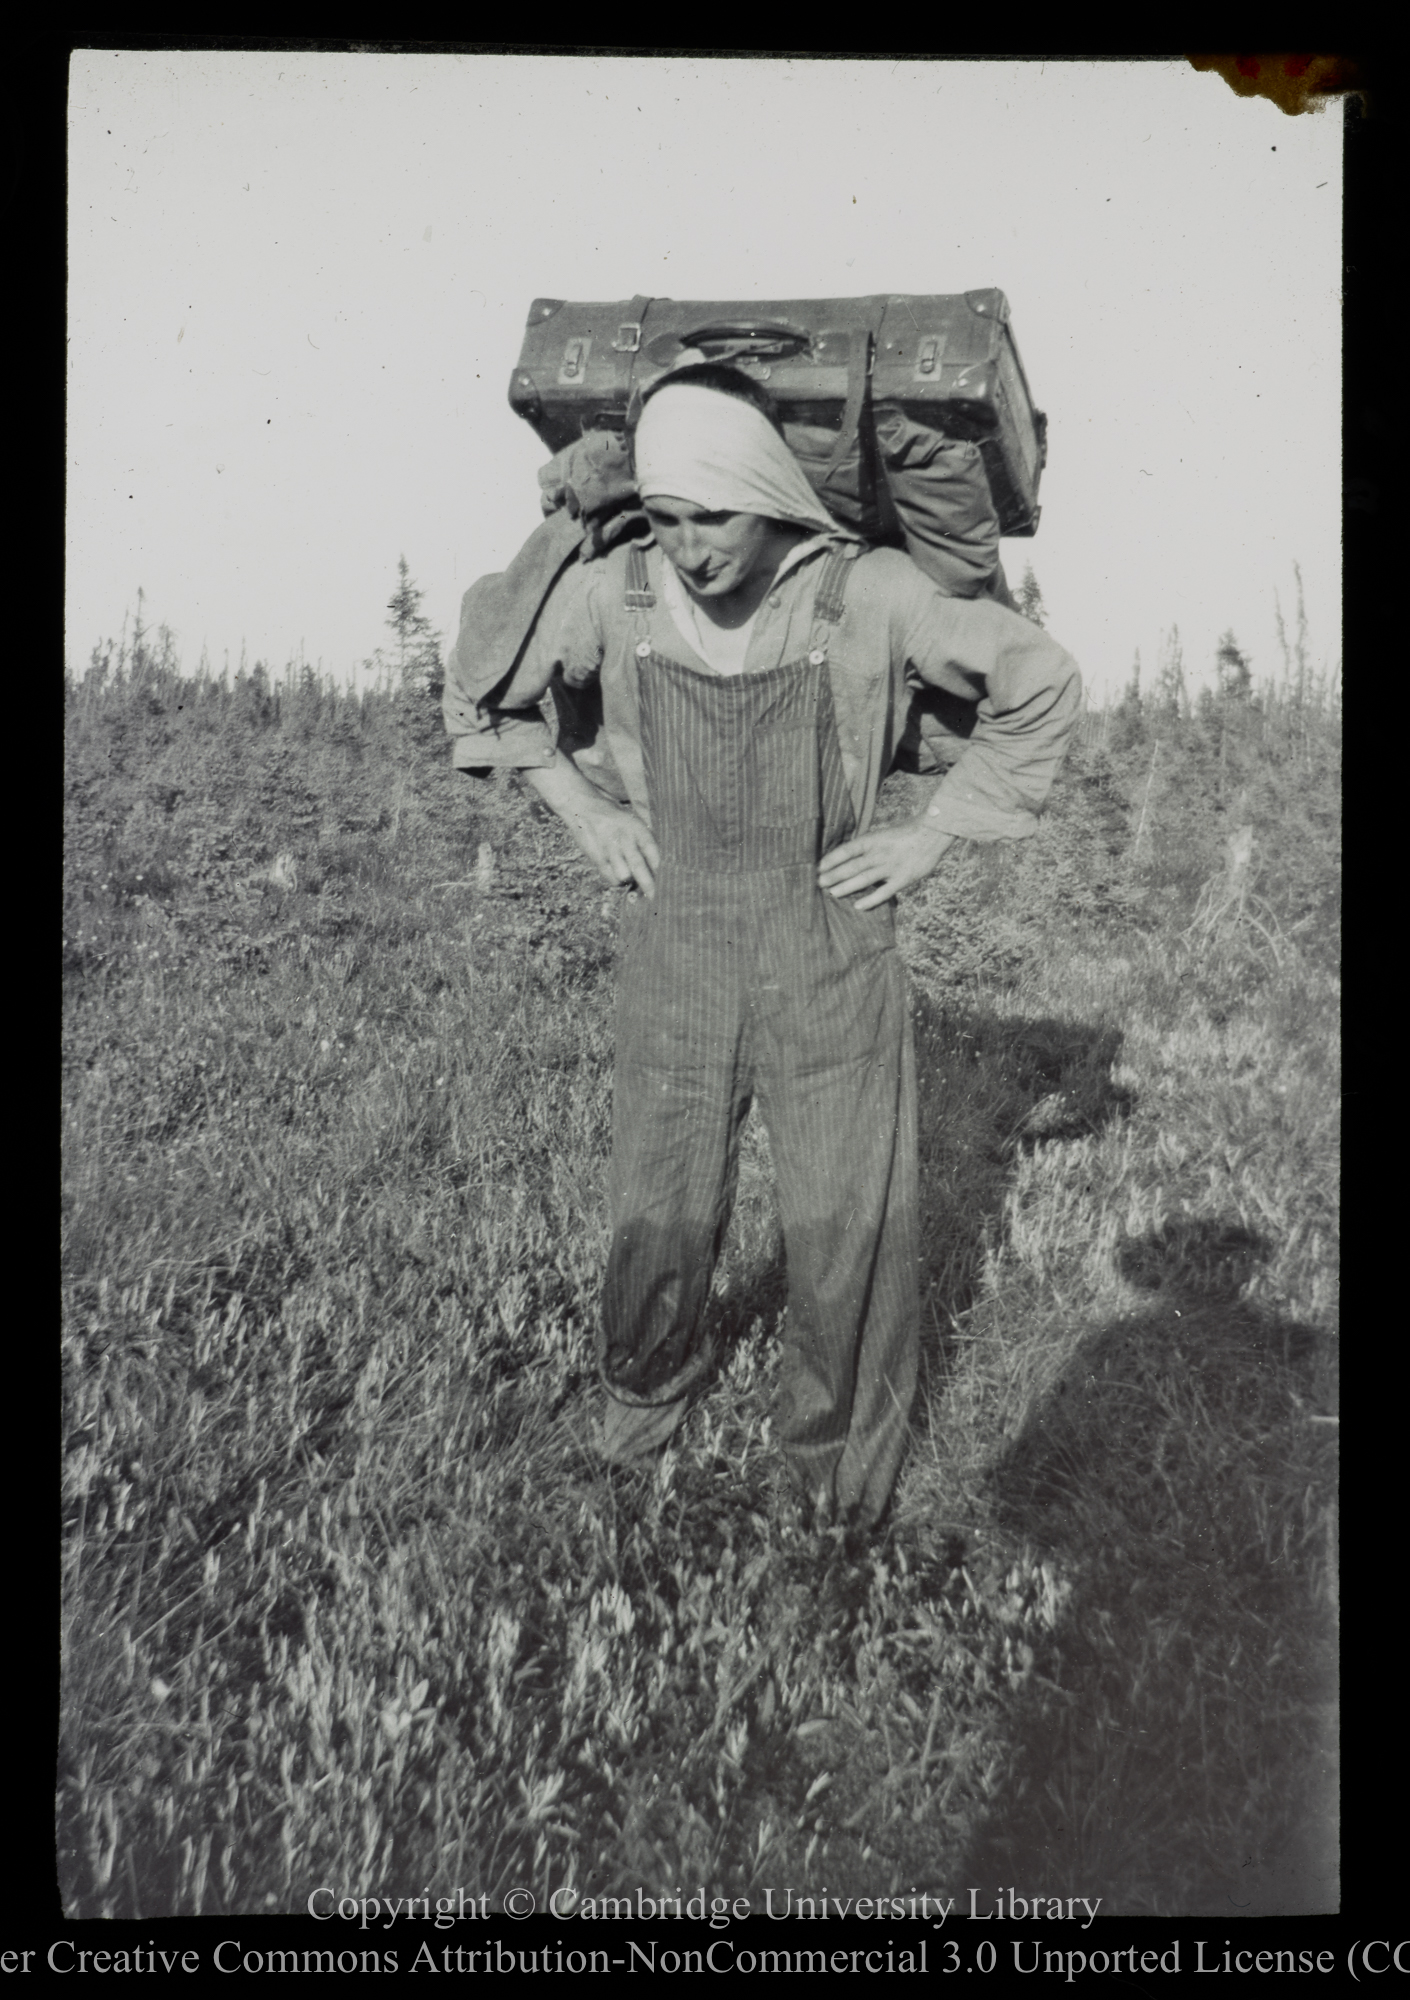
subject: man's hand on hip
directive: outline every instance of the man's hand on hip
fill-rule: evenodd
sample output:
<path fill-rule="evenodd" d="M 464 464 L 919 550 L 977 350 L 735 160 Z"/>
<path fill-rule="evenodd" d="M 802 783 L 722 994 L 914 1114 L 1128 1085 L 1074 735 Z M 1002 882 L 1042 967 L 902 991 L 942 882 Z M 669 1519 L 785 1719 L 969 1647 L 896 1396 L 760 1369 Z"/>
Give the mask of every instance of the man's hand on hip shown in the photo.
<path fill-rule="evenodd" d="M 621 807 L 603 794 L 560 752 L 554 766 L 522 771 L 523 779 L 566 823 L 576 842 L 605 882 L 621 887 L 635 886 L 649 900 L 653 898 L 656 872 L 660 865 L 659 849 L 647 825 L 629 808 Z"/>
<path fill-rule="evenodd" d="M 818 868 L 819 886 L 835 898 L 856 897 L 856 909 L 872 909 L 893 898 L 903 889 L 931 874 L 956 837 L 940 830 L 924 813 L 905 822 L 874 829 L 830 851 Z"/>

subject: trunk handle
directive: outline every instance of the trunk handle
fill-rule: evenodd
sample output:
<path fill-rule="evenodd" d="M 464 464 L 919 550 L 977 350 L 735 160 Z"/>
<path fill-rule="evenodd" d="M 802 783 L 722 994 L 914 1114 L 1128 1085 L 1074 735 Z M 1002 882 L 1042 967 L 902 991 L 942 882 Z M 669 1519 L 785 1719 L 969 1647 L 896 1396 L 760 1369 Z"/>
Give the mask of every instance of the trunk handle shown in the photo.
<path fill-rule="evenodd" d="M 777 354 L 812 346 L 813 335 L 808 330 L 787 321 L 752 319 L 713 322 L 683 331 L 674 336 L 683 348 L 701 346 L 707 343 L 740 343 L 737 352 Z"/>

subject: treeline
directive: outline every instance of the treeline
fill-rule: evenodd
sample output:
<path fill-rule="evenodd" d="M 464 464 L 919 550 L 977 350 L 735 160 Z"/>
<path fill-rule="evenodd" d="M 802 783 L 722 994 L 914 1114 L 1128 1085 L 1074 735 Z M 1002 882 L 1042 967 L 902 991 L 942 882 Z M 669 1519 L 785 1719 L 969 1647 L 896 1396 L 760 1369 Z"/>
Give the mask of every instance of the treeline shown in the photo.
<path fill-rule="evenodd" d="M 204 654 L 194 670 L 182 668 L 170 628 L 142 623 L 143 592 L 131 631 L 94 646 L 86 670 L 65 675 L 71 717 L 114 717 L 125 706 L 206 725 L 215 719 L 256 730 L 283 728 L 303 737 L 330 727 L 375 735 L 395 723 L 390 740 L 401 743 L 409 720 L 436 715 L 444 676 L 443 640 L 422 611 L 423 592 L 412 579 L 403 555 L 386 622 L 393 640 L 364 659 L 352 684 L 340 683 L 300 658 L 275 671 L 264 660 L 215 671 Z M 1156 741 L 1202 754 L 1214 742 L 1223 774 L 1255 745 L 1281 759 L 1291 752 L 1310 759 L 1340 735 L 1341 695 L 1339 672 L 1312 663 L 1300 573 L 1295 564 L 1296 606 L 1292 637 L 1274 600 L 1283 672 L 1255 679 L 1252 661 L 1231 629 L 1220 635 L 1212 679 L 1191 695 L 1178 625 L 1164 635 L 1155 674 L 1144 676 L 1139 648 L 1122 693 L 1101 705 L 1089 700 L 1082 738 L 1119 758 Z M 1045 626 L 1048 614 L 1030 564 L 1013 594 L 1022 614 Z M 432 744 L 439 742 L 439 721 L 428 732 Z"/>
<path fill-rule="evenodd" d="M 137 622 L 118 641 L 95 647 L 86 671 L 68 677 L 67 853 L 71 896 L 165 897 L 226 887 L 240 872 L 291 854 L 308 882 L 367 868 L 372 846 L 395 845 L 408 880 L 452 878 L 483 838 L 505 853 L 531 845 L 539 865 L 555 865 L 557 829 L 535 827 L 528 797 L 511 784 L 477 787 L 451 769 L 441 715 L 442 647 L 403 557 L 388 608 L 389 644 L 364 660 L 356 686 L 339 685 L 302 660 L 274 673 L 264 661 L 226 672 L 182 668 L 171 631 Z M 1052 802 L 1043 850 L 1015 861 L 1039 895 L 1049 855 L 1089 882 L 1099 877 L 1130 915 L 1142 896 L 1190 909 L 1240 829 L 1253 830 L 1256 878 L 1287 926 L 1332 934 L 1339 891 L 1340 689 L 1335 677 L 1312 666 L 1299 577 L 1296 607 L 1280 676 L 1260 679 L 1232 631 L 1220 638 L 1214 682 L 1190 695 L 1178 629 L 1166 636 L 1155 674 L 1144 680 L 1138 656 L 1121 696 L 1086 713 Z M 1041 592 L 1029 569 L 1015 593 L 1027 616 L 1045 622 Z"/>

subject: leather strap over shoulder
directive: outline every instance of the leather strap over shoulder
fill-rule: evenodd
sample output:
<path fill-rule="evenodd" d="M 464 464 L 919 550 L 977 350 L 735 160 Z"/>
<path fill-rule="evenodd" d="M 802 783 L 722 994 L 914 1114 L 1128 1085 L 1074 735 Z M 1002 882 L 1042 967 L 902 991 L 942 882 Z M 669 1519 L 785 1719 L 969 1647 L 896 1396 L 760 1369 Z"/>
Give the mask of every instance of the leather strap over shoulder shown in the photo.
<path fill-rule="evenodd" d="M 887 296 L 875 295 L 856 304 L 868 307 L 866 324 L 851 328 L 848 345 L 848 393 L 836 442 L 817 482 L 820 498 L 832 480 L 844 467 L 860 444 L 864 412 L 870 403 L 870 381 L 881 323 L 887 308 Z"/>
<path fill-rule="evenodd" d="M 874 340 L 873 331 L 869 328 L 853 328 L 849 341 L 848 376 L 848 393 L 836 442 L 818 481 L 820 493 L 844 463 L 857 442 L 864 406 L 867 399 L 873 355 Z"/>
<path fill-rule="evenodd" d="M 628 549 L 626 585 L 623 604 L 628 611 L 647 611 L 654 608 L 656 600 L 650 585 L 650 579 L 645 550 L 634 544 Z"/>

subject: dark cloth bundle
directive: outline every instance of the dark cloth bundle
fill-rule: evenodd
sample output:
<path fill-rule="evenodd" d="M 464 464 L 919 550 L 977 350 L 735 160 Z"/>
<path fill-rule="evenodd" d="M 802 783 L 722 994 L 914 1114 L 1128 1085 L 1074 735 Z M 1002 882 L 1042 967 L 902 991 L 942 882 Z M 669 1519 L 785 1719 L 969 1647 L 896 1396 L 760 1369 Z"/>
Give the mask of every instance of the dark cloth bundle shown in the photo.
<path fill-rule="evenodd" d="M 556 582 L 569 564 L 598 559 L 624 538 L 648 533 L 633 479 L 627 444 L 617 433 L 596 430 L 557 454 L 538 474 L 545 517 L 504 572 L 483 576 L 463 595 L 458 635 L 448 661 L 442 704 L 446 728 L 454 738 L 478 728 L 481 706 L 510 675 Z"/>
<path fill-rule="evenodd" d="M 784 421 L 784 435 L 821 499 L 839 521 L 874 542 L 904 547 L 913 560 L 947 595 L 965 598 L 988 594 L 1011 605 L 999 558 L 1000 525 L 977 443 L 950 438 L 909 418 L 899 406 L 878 404 L 872 425 L 861 426 L 848 453 L 832 467 L 838 433 L 831 428 Z"/>

